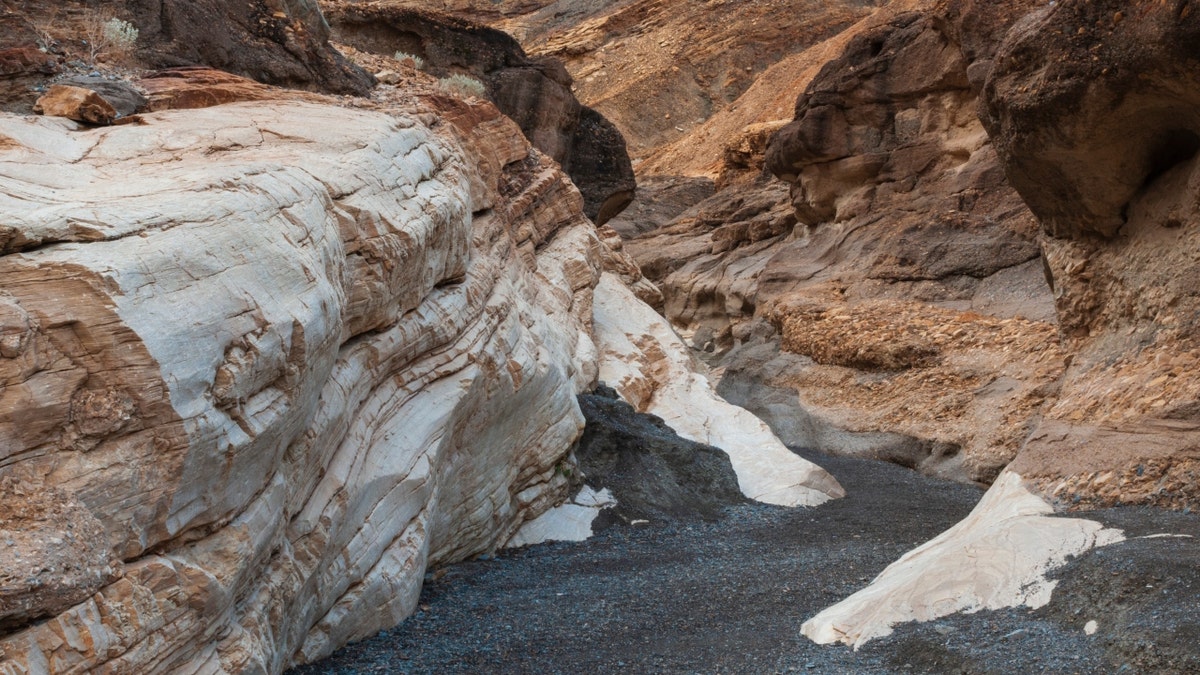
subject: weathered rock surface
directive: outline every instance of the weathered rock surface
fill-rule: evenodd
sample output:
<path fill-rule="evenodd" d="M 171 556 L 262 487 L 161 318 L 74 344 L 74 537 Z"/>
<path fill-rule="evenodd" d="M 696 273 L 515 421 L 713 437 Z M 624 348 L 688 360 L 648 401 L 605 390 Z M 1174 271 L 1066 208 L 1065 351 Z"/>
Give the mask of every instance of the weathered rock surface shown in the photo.
<path fill-rule="evenodd" d="M 341 2 L 329 4 L 328 11 L 336 39 L 360 50 L 388 55 L 400 52 L 423 59 L 423 70 L 440 77 L 466 73 L 485 83 L 489 98 L 507 115 L 516 121 L 533 145 L 559 162 L 583 193 L 587 216 L 602 225 L 631 202 L 636 184 L 622 134 L 600 113 L 579 103 L 572 91 L 572 78 L 556 58 L 528 58 L 518 43 L 505 33 L 464 20 L 390 3 L 384 5 Z"/>
<path fill-rule="evenodd" d="M 665 225 L 630 240 L 626 246 L 646 275 L 663 289 L 665 313 L 722 372 L 721 392 L 765 418 L 788 444 L 884 458 L 959 480 L 990 481 L 1018 451 L 1062 371 L 1051 293 L 1044 280 L 1035 220 L 1006 181 L 975 112 L 977 100 L 958 31 L 946 26 L 925 2 L 890 4 L 814 52 L 835 56 L 811 77 L 791 123 L 757 122 L 731 138 L 717 163 L 720 191 Z M 759 176 L 764 166 L 789 180 L 784 183 Z"/>
<path fill-rule="evenodd" d="M 132 672 L 277 672 L 395 623 L 412 612 L 426 567 L 502 546 L 525 521 L 565 498 L 568 481 L 558 468 L 583 426 L 575 395 L 591 387 L 606 360 L 594 329 L 595 287 L 615 283 L 624 314 L 604 324 L 622 335 L 663 333 L 648 349 L 671 337 L 670 329 L 626 288 L 620 278 L 636 279 L 636 264 L 603 245 L 582 212 L 582 197 L 550 159 L 530 147 L 513 123 L 488 104 L 426 94 L 407 98 L 402 111 L 381 98 L 356 111 L 207 71 L 187 70 L 149 87 L 152 109 L 138 124 L 90 129 L 60 118 L 1 118 L 0 271 L 6 282 L 0 305 L 0 452 L 5 479 L 50 501 L 44 508 L 0 514 L 21 558 L 42 557 L 37 576 L 4 588 L 0 645 L 5 672 L 111 669 Z M 763 425 L 749 430 L 738 417 L 727 444 L 744 457 L 772 436 Z M 713 396 L 682 416 L 701 428 L 736 410 Z M 781 497 L 813 504 L 836 493 L 836 482 L 814 487 L 790 484 Z M 665 389 L 693 372 L 671 362 L 638 380 Z M 799 459 L 789 470 L 828 476 Z M 622 361 L 623 373 L 636 379 L 641 363 Z"/>
<path fill-rule="evenodd" d="M 130 116 L 145 109 L 148 101 L 141 91 L 129 83 L 121 80 L 110 80 L 102 77 L 84 76 L 74 76 L 61 80 L 62 84 L 91 90 L 102 96 L 107 103 L 112 106 L 118 117 Z"/>
<path fill-rule="evenodd" d="M 145 124 L 84 133 L 56 120 L 4 119 L 6 197 L 4 367 L 1 432 L 8 475 L 63 491 L 97 517 L 126 572 L 85 601 L 0 641 L 7 662 L 57 670 L 106 667 L 148 672 L 190 666 L 214 671 L 277 670 L 394 623 L 411 611 L 426 562 L 458 558 L 502 543 L 521 521 L 560 497 L 565 484 L 552 470 L 582 426 L 573 396 L 595 377 L 588 295 L 598 273 L 597 245 L 569 182 L 519 141 L 502 164 L 533 159 L 535 168 L 507 203 L 497 201 L 500 172 L 487 173 L 484 161 L 468 164 L 453 142 L 414 119 L 300 103 L 270 102 L 155 114 Z M 491 135 L 516 134 L 494 112 L 477 114 Z M 55 198 L 29 210 L 25 196 L 53 186 Z M 65 644 L 55 636 L 66 630 L 88 638 Z"/>
<path fill-rule="evenodd" d="M 1200 65 L 1200 19 L 1187 3 L 1149 3 L 1132 8 L 1125 3 L 1088 3 L 1069 1 L 1033 13 L 1015 27 L 997 53 L 985 89 L 985 118 L 1009 178 L 1043 223 L 1045 252 L 1066 348 L 1072 356 L 1058 398 L 1013 467 L 1065 503 L 1092 506 L 1127 502 L 1196 508 L 1200 473 L 1200 381 L 1194 375 L 1200 352 L 1195 339 L 1200 302 L 1193 268 L 1200 253 L 1200 209 L 1194 196 L 1200 183 L 1200 125 L 1191 102 L 1200 97 L 1200 88 L 1191 73 Z"/>
<path fill-rule="evenodd" d="M 270 84 L 344 94 L 365 94 L 373 84 L 372 76 L 351 64 L 328 44 L 329 27 L 316 0 L 272 0 L 246 3 L 235 0 L 137 0 L 123 4 L 139 30 L 139 54 L 150 66 L 159 68 L 200 65 L 226 70 Z"/>
<path fill-rule="evenodd" d="M 63 85 L 54 85 L 49 91 L 35 102 L 34 111 L 45 115 L 65 118 L 94 125 L 110 125 L 117 115 L 115 108 L 105 98 L 95 91 L 75 86 Z"/>

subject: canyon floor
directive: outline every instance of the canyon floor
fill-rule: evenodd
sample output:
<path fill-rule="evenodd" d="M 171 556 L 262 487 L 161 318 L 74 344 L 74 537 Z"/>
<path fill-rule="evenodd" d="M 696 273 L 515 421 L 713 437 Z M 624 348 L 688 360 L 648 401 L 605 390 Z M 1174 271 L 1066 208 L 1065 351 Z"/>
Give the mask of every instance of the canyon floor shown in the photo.
<path fill-rule="evenodd" d="M 815 509 L 793 509 L 755 504 L 729 507 L 718 520 L 611 527 L 583 544 L 550 543 L 446 567 L 428 574 L 418 613 L 394 629 L 340 650 L 329 659 L 290 671 L 294 675 L 360 673 L 579 673 L 583 672 L 724 673 L 1031 673 L 1200 672 L 1200 545 L 1195 538 L 1144 539 L 1153 533 L 1200 535 L 1200 520 L 1194 515 L 1131 507 L 1088 514 L 1125 531 L 1130 540 L 1082 556 L 1051 576 L 1064 576 L 1050 604 L 1036 611 L 1025 608 L 952 616 L 930 623 L 906 625 L 856 651 L 840 645 L 818 646 L 800 635 L 799 625 L 817 612 L 861 588 L 898 556 L 954 524 L 968 513 L 983 493 L 970 486 L 924 477 L 894 464 L 803 453 L 832 472 L 849 494 Z M 1091 636 L 1084 630 L 1094 620 L 1099 629 Z"/>

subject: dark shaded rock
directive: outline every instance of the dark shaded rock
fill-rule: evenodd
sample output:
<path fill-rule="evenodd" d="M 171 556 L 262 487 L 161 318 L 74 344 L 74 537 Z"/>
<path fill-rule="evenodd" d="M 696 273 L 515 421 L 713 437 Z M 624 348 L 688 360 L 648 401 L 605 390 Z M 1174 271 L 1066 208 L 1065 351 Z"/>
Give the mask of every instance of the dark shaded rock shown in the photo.
<path fill-rule="evenodd" d="M 315 0 L 133 0 L 121 4 L 139 31 L 139 57 L 152 68 L 203 65 L 230 71 L 269 84 L 341 94 L 365 95 L 375 83 L 370 75 L 348 61 L 328 44 L 329 29 Z"/>
<path fill-rule="evenodd" d="M 550 58 L 534 59 L 527 56 L 515 40 L 503 32 L 444 15 L 406 8 L 355 5 L 334 7 L 328 13 L 336 39 L 363 51 L 391 56 L 400 51 L 423 59 L 425 71 L 439 77 L 465 73 L 484 82 L 488 95 L 503 113 L 516 121 L 532 144 L 559 162 L 584 196 L 585 213 L 600 226 L 632 202 L 636 184 L 623 137 L 614 125 L 597 112 L 580 104 L 571 91 L 572 79 L 559 61 Z"/>
<path fill-rule="evenodd" d="M 147 104 L 147 98 L 132 85 L 124 81 L 84 76 L 75 76 L 61 81 L 62 84 L 88 89 L 97 93 L 114 108 L 118 116 L 122 117 L 134 114 L 144 109 Z"/>
<path fill-rule="evenodd" d="M 594 395 L 580 395 L 579 401 L 586 420 L 585 429 L 576 449 L 576 456 L 587 484 L 597 489 L 609 488 L 617 499 L 618 506 L 604 511 L 593 526 L 598 529 L 614 523 L 644 519 L 652 522 L 693 518 L 716 519 L 724 507 L 745 502 L 727 455 L 720 449 L 681 438 L 658 417 L 636 412 L 630 405 L 610 396 L 615 392 L 601 389 Z"/>
<path fill-rule="evenodd" d="M 1014 27 L 997 55 L 985 88 L 983 118 L 1011 182 L 1053 237 L 1112 236 L 1126 223 L 1128 206 L 1137 194 L 1172 167 L 1193 157 L 1200 148 L 1200 91 L 1194 75 L 1200 67 L 1200 14 L 1187 2 L 1130 3 L 1117 0 L 1100 1 L 1064 0 L 1036 11 Z"/>
<path fill-rule="evenodd" d="M 714 183 L 712 179 L 704 177 L 672 176 L 650 176 L 640 178 L 636 197 L 627 209 L 606 224 L 626 239 L 654 230 L 666 224 L 696 204 L 714 195 Z"/>

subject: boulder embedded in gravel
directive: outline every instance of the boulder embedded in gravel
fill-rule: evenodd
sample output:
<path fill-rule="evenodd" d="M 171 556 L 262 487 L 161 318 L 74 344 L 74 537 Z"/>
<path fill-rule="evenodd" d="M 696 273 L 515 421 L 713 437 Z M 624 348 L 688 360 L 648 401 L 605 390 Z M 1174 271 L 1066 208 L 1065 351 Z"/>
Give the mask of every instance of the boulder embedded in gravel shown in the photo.
<path fill-rule="evenodd" d="M 584 478 L 590 486 L 610 489 L 617 501 L 617 506 L 603 511 L 593 526 L 596 530 L 617 522 L 678 520 L 691 518 L 716 519 L 724 507 L 745 502 L 728 456 L 718 448 L 681 438 L 657 416 L 640 413 L 610 392 L 609 396 L 593 394 L 578 397 L 587 424 L 575 452 Z"/>

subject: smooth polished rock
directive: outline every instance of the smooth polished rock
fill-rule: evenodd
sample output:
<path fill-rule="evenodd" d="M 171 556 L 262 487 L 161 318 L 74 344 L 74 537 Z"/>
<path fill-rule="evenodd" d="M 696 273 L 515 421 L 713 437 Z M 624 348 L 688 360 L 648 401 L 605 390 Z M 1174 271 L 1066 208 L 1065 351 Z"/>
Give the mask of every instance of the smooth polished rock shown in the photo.
<path fill-rule="evenodd" d="M 761 421 L 745 410 L 727 403 L 716 394 L 709 379 L 698 371 L 686 345 L 665 320 L 643 303 L 613 275 L 605 273 L 595 291 L 595 334 L 600 352 L 600 379 L 616 389 L 635 409 L 659 416 L 682 437 L 723 449 L 728 454 L 743 493 L 751 499 L 786 506 L 815 505 L 845 494 L 831 474 L 789 451 Z"/>
<path fill-rule="evenodd" d="M 968 517 L 932 540 L 906 554 L 879 574 L 870 585 L 802 624 L 802 634 L 820 644 L 839 642 L 858 648 L 870 640 L 890 634 L 893 626 L 908 621 L 928 621 L 954 613 L 1022 606 L 1037 608 L 1049 603 L 1056 582 L 1046 579 L 1047 572 L 1090 549 L 1124 540 L 1122 532 L 1087 519 L 1054 517 L 1054 507 L 1025 487 L 1019 475 L 1010 471 L 1003 473 Z"/>

